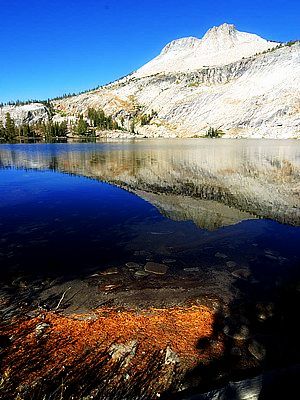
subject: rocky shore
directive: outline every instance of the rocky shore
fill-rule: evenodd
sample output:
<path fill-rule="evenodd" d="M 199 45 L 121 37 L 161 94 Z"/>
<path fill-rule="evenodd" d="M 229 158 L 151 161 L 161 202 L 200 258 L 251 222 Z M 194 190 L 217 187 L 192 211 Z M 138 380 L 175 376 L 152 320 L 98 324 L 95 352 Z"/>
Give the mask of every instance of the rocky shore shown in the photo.
<path fill-rule="evenodd" d="M 147 261 L 144 265 L 138 262 L 139 254 L 136 261 L 129 261 L 121 268 L 111 267 L 93 273 L 84 279 L 41 281 L 18 279 L 4 286 L 1 292 L 1 334 L 0 338 L 1 364 L 1 399 L 38 399 L 42 398 L 61 399 L 152 399 L 156 398 L 181 399 L 228 384 L 229 380 L 240 380 L 277 368 L 296 364 L 299 356 L 298 331 L 293 324 L 295 309 L 299 303 L 298 278 L 280 282 L 270 277 L 269 286 L 257 280 L 252 271 L 239 266 L 220 251 L 214 256 L 228 270 L 211 272 L 194 267 L 186 267 L 175 273 L 173 269 L 174 260 L 168 258 L 162 263 Z"/>

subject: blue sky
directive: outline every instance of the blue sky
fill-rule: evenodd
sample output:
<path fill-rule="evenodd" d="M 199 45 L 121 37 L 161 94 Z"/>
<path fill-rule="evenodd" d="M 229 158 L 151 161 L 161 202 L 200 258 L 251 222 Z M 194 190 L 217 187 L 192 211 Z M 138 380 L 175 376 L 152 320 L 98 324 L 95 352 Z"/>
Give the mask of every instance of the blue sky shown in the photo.
<path fill-rule="evenodd" d="M 239 30 L 256 33 L 268 39 L 282 41 L 300 38 L 300 0 L 255 0 L 249 1 L 237 0 L 199 1 L 193 0 L 84 0 L 46 0 L 0 0 L 0 52 L 1 56 L 0 71 L 0 101 L 35 98 L 44 99 L 71 92 L 76 92 L 112 81 L 136 69 L 157 55 L 166 43 L 176 38 L 187 36 L 201 37 L 212 26 L 226 22 L 235 24 Z"/>

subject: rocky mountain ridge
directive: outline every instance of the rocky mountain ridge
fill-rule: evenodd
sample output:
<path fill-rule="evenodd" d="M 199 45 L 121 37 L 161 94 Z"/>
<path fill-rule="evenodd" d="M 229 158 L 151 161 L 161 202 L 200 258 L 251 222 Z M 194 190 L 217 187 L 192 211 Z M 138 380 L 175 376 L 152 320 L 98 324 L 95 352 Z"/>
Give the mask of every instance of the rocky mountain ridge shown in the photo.
<path fill-rule="evenodd" d="M 238 31 L 233 24 L 225 23 L 219 26 L 215 27 L 208 30 L 202 39 L 190 37 L 174 40 L 165 46 L 160 54 L 148 63 L 135 72 L 135 76 L 145 76 L 163 72 L 177 72 L 190 71 L 210 66 L 225 65 L 260 52 L 266 51 L 279 45 L 279 43 L 268 41 L 254 34 Z"/>
<path fill-rule="evenodd" d="M 85 113 L 88 107 L 100 107 L 116 118 L 124 117 L 127 130 L 133 118 L 137 123 L 137 133 L 147 137 L 187 137 L 204 135 L 210 127 L 220 129 L 229 137 L 300 138 L 300 42 L 290 46 L 284 46 L 272 51 L 242 59 L 227 65 L 208 67 L 189 72 L 167 73 L 159 73 L 148 76 L 131 75 L 95 91 L 55 102 L 53 107 L 71 116 L 76 112 Z M 146 126 L 138 126 L 139 114 L 150 114 L 152 109 L 158 113 Z"/>
<path fill-rule="evenodd" d="M 53 120 L 59 122 L 66 120 L 75 122 L 81 113 L 86 119 L 88 107 L 103 109 L 106 114 L 111 116 L 124 129 L 117 132 L 106 132 L 105 136 L 117 138 L 140 137 L 193 137 L 204 136 L 210 128 L 218 129 L 228 137 L 300 138 L 300 42 L 281 44 L 264 40 L 256 35 L 237 31 L 233 25 L 225 24 L 212 28 L 201 39 L 192 37 L 175 40 L 164 47 L 160 55 L 133 73 L 119 80 L 92 91 L 52 101 L 54 112 Z M 3 108 L 0 117 L 4 120 Z M 38 112 L 40 105 L 36 105 L 36 112 Z M 29 118 L 25 112 L 24 118 Z"/>

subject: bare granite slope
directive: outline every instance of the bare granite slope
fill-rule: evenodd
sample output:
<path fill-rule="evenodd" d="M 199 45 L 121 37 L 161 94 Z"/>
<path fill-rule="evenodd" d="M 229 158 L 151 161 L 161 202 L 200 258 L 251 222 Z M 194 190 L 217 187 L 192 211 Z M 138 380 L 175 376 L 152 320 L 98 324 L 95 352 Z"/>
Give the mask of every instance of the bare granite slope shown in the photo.
<path fill-rule="evenodd" d="M 143 68 L 135 73 L 95 91 L 55 102 L 56 108 L 71 115 L 77 112 L 86 112 L 88 107 L 102 107 L 106 113 L 111 114 L 119 121 L 122 116 L 125 120 L 124 127 L 128 129 L 133 119 L 136 123 L 136 132 L 147 137 L 188 137 L 205 134 L 209 127 L 220 129 L 229 137 L 300 138 L 300 41 L 290 46 L 286 45 L 223 65 L 208 66 L 183 72 L 166 71 L 144 76 Z M 157 117 L 151 119 L 150 124 L 143 126 L 139 126 L 139 114 L 150 114 L 152 110 L 157 111 Z M 176 63 L 177 55 L 182 51 L 177 49 L 176 51 L 167 50 L 167 54 L 171 54 Z M 195 40 L 185 40 L 194 50 Z"/>
<path fill-rule="evenodd" d="M 102 108 L 106 114 L 111 116 L 123 127 L 123 131 L 99 133 L 97 135 L 117 138 L 140 137 L 183 137 L 204 136 L 210 127 L 223 131 L 225 137 L 270 138 L 300 138 L 300 41 L 286 44 L 280 44 L 263 39 L 256 35 L 238 31 L 233 25 L 225 24 L 211 28 L 202 39 L 191 37 L 176 40 L 168 44 L 157 57 L 133 73 L 119 80 L 92 91 L 58 100 L 52 102 L 55 114 L 52 120 L 59 121 L 66 119 L 68 123 L 74 122 L 81 113 L 87 118 L 88 107 Z M 33 122 L 41 118 L 48 118 L 45 106 L 33 104 L 28 106 L 14 107 L 10 110 L 0 107 L 0 120 L 5 118 L 5 112 L 9 111 L 18 125 L 23 121 Z M 145 125 L 140 122 L 145 115 L 151 116 Z M 129 133 L 132 128 L 134 124 L 134 132 Z M 28 111 L 26 107 L 35 108 Z"/>
<path fill-rule="evenodd" d="M 14 105 L 7 105 L 0 108 L 0 121 L 4 122 L 7 113 L 9 113 L 13 120 L 14 120 L 17 126 L 23 123 L 28 123 L 30 124 L 45 121 L 49 119 L 49 112 L 47 108 L 44 104 L 38 103 L 32 103 L 18 106 Z"/>

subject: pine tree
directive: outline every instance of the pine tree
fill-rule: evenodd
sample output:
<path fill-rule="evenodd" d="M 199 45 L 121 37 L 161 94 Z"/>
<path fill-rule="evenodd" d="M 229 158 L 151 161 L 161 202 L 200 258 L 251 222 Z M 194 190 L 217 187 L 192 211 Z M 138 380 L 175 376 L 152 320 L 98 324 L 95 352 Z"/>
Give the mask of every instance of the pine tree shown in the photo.
<path fill-rule="evenodd" d="M 131 133 L 135 133 L 135 123 L 133 119 L 130 125 L 130 131 Z"/>
<path fill-rule="evenodd" d="M 22 124 L 19 128 L 19 136 L 29 138 L 29 137 L 34 136 L 34 132 L 31 128 L 29 124 Z"/>
<path fill-rule="evenodd" d="M 6 140 L 11 141 L 15 140 L 17 136 L 17 130 L 14 122 L 10 115 L 10 113 L 6 113 L 5 127 L 6 135 Z"/>
<path fill-rule="evenodd" d="M 83 135 L 87 134 L 88 126 L 87 122 L 84 120 L 82 115 L 80 115 L 77 125 L 75 129 L 75 132 L 79 135 Z"/>
<path fill-rule="evenodd" d="M 58 136 L 62 137 L 66 137 L 68 133 L 68 128 L 67 123 L 68 122 L 64 121 L 60 123 L 60 135 Z"/>
<path fill-rule="evenodd" d="M 2 138 L 4 141 L 6 136 L 6 131 L 2 121 L 0 121 L 0 142 Z"/>

